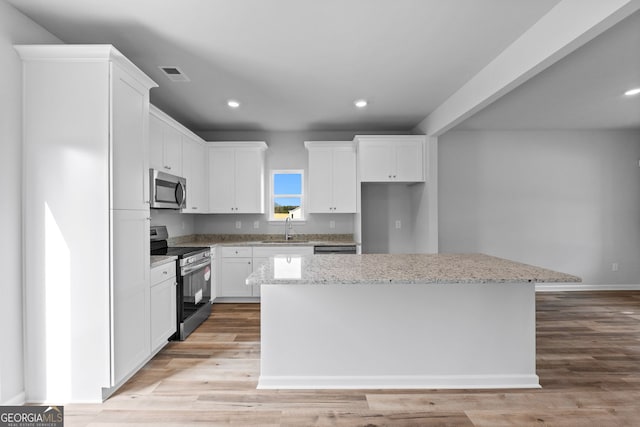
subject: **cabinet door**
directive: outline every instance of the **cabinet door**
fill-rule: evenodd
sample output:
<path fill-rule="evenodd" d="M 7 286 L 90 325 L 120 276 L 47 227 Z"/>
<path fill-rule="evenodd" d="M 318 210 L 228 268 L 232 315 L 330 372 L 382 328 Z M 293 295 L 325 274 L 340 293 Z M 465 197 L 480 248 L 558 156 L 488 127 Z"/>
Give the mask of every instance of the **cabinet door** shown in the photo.
<path fill-rule="evenodd" d="M 175 276 L 151 287 L 150 294 L 150 322 L 151 344 L 151 350 L 155 350 L 164 345 L 171 336 L 175 333 L 177 328 L 176 285 Z"/>
<path fill-rule="evenodd" d="M 246 278 L 252 273 L 252 258 L 223 258 L 221 262 L 221 266 L 219 286 L 219 296 L 224 297 L 237 297 L 252 296 L 252 288 L 246 284 Z"/>
<path fill-rule="evenodd" d="M 113 261 L 112 305 L 113 345 L 112 353 L 113 357 L 112 364 L 114 380 L 117 384 L 142 363 L 150 354 L 150 340 L 149 261 L 150 254 L 149 233 L 149 220 L 147 211 L 120 210 L 112 210 L 113 232 L 112 257 Z"/>
<path fill-rule="evenodd" d="M 164 126 L 165 126 L 164 122 L 152 114 L 150 114 L 149 119 L 149 167 L 158 170 L 164 171 Z"/>
<path fill-rule="evenodd" d="M 393 180 L 398 181 L 415 182 L 424 180 L 423 171 L 423 156 L 422 143 L 419 141 L 402 141 L 394 143 L 395 153 L 395 171 L 393 175 Z"/>
<path fill-rule="evenodd" d="M 208 183 L 209 189 L 209 213 L 235 213 L 235 154 L 233 149 L 221 148 L 209 148 L 208 156 L 209 160 L 209 179 Z"/>
<path fill-rule="evenodd" d="M 348 213 L 356 213 L 356 158 L 355 151 L 351 148 L 335 148 L 333 151 L 332 185 L 333 205 L 333 212 Z"/>
<path fill-rule="evenodd" d="M 112 133 L 111 138 L 112 160 L 111 176 L 113 209 L 149 209 L 148 139 L 149 113 L 148 91 L 135 80 L 117 66 L 112 64 Z"/>
<path fill-rule="evenodd" d="M 173 175 L 182 176 L 182 134 L 177 130 L 168 124 L 164 124 L 164 149 L 163 153 L 164 163 L 164 171 Z"/>
<path fill-rule="evenodd" d="M 235 213 L 264 213 L 264 181 L 263 152 L 255 149 L 237 149 L 235 155 L 235 205 L 236 209 Z"/>
<path fill-rule="evenodd" d="M 333 212 L 333 192 L 334 184 L 332 168 L 333 170 L 333 149 L 328 147 L 326 148 L 316 148 L 309 150 L 309 184 L 308 211 L 311 213 L 326 213 Z"/>
<path fill-rule="evenodd" d="M 359 145 L 359 153 L 361 173 L 361 182 L 384 182 L 393 180 L 394 171 L 392 171 L 394 160 L 393 146 L 386 141 L 368 141 Z"/>
<path fill-rule="evenodd" d="M 206 159 L 204 145 L 183 135 L 183 147 L 182 151 L 183 157 L 183 176 L 187 181 L 187 205 L 183 212 L 188 213 L 203 213 L 207 212 L 207 206 L 205 205 L 206 195 L 204 191 L 207 178 L 206 175 Z"/>

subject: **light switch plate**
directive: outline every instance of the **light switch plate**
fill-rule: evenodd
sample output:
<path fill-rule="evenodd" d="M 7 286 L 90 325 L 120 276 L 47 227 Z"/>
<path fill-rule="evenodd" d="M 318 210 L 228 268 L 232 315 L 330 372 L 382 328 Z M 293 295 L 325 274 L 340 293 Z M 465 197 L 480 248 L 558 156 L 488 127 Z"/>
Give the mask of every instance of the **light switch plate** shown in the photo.
<path fill-rule="evenodd" d="M 334 229 L 335 227 L 335 222 L 334 220 L 330 220 L 329 225 L 330 229 Z"/>
<path fill-rule="evenodd" d="M 401 222 L 400 220 L 396 220 L 395 223 L 395 228 L 397 229 L 401 229 Z"/>
<path fill-rule="evenodd" d="M 255 221 L 254 222 L 253 227 L 254 229 L 258 229 L 259 227 L 259 221 L 257 220 Z"/>
<path fill-rule="evenodd" d="M 241 221 L 236 221 L 235 224 L 236 229 L 241 229 Z"/>

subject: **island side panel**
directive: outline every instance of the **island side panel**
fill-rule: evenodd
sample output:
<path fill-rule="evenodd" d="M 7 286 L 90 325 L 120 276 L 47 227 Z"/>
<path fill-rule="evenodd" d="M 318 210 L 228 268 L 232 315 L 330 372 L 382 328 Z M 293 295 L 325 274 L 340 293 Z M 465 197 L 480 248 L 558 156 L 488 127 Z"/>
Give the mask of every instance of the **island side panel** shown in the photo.
<path fill-rule="evenodd" d="M 529 388 L 540 387 L 535 371 L 535 283 L 476 283 L 472 284 L 381 284 L 262 285 L 261 316 L 261 373 L 258 388 Z"/>

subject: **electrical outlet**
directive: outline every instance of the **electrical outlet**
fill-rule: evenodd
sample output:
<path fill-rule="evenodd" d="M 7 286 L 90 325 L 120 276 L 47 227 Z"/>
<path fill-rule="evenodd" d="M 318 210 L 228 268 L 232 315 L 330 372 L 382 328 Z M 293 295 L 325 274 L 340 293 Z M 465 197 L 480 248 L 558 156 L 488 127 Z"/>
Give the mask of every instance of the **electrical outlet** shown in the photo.
<path fill-rule="evenodd" d="M 241 229 L 242 223 L 241 225 L 241 221 L 236 221 L 235 224 L 236 229 Z"/>
<path fill-rule="evenodd" d="M 395 228 L 397 229 L 401 229 L 401 222 L 400 220 L 396 220 L 395 223 Z"/>
<path fill-rule="evenodd" d="M 330 220 L 329 225 L 330 229 L 334 229 L 335 227 L 335 222 L 334 220 Z"/>
<path fill-rule="evenodd" d="M 619 270 L 619 265 L 616 261 L 615 263 L 612 263 L 611 268 L 612 271 L 615 272 Z"/>
<path fill-rule="evenodd" d="M 259 227 L 259 222 L 257 219 L 255 222 L 254 220 L 253 227 L 254 229 L 258 229 Z"/>

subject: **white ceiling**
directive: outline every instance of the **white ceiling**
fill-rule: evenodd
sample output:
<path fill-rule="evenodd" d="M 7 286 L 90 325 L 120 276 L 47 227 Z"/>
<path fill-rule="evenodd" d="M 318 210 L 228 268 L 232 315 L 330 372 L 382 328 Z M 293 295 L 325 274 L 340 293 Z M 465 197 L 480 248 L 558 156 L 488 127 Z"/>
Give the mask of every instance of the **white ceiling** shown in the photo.
<path fill-rule="evenodd" d="M 623 94 L 629 89 L 640 88 L 640 12 L 637 12 L 540 73 L 459 125 L 456 129 L 475 130 L 500 129 L 509 130 L 537 129 L 640 129 L 640 96 L 628 97 Z"/>
<path fill-rule="evenodd" d="M 139 0 L 9 0 L 7 1 L 67 43 L 112 43 L 160 85 L 151 92 L 152 102 L 193 130 L 410 130 L 557 4 L 559 0 Z M 594 122 L 587 117 L 594 114 L 602 120 L 598 124 L 605 127 L 640 127 L 637 110 L 615 104 L 615 122 L 601 112 L 613 110 L 614 103 L 603 102 L 601 107 L 586 108 L 606 99 L 616 80 L 638 77 L 638 19 L 636 15 L 613 28 L 461 125 L 465 128 L 546 125 L 576 126 Z M 188 83 L 171 83 L 157 66 L 179 66 L 192 81 Z M 353 100 L 366 97 L 371 105 L 364 110 L 355 110 Z M 240 109 L 230 110 L 225 104 L 231 97 L 243 103 Z M 589 97 L 575 88 L 596 86 Z M 625 57 L 623 45 L 631 48 Z"/>

